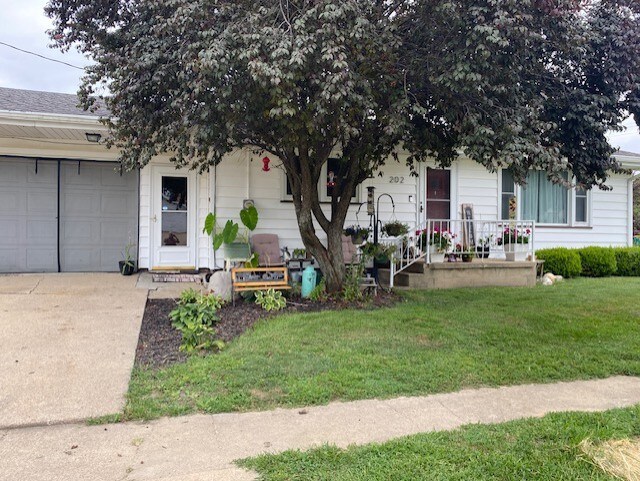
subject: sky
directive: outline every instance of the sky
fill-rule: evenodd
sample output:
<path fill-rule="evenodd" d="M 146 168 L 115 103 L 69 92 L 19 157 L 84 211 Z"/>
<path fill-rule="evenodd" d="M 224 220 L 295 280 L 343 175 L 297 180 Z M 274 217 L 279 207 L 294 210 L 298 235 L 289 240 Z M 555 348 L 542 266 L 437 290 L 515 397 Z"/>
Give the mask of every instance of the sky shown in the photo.
<path fill-rule="evenodd" d="M 0 41 L 44 56 L 80 67 L 86 66 L 91 62 L 81 54 L 73 50 L 63 53 L 56 49 L 49 48 L 50 41 L 45 31 L 51 27 L 51 22 L 44 14 L 45 0 L 0 0 L 0 18 L 2 26 L 0 30 Z M 0 44 L 0 87 L 71 93 L 77 92 L 82 71 L 78 69 L 21 52 Z M 613 146 L 628 151 L 640 153 L 640 131 L 631 118 L 624 122 L 626 130 L 622 132 L 611 133 L 609 137 Z"/>

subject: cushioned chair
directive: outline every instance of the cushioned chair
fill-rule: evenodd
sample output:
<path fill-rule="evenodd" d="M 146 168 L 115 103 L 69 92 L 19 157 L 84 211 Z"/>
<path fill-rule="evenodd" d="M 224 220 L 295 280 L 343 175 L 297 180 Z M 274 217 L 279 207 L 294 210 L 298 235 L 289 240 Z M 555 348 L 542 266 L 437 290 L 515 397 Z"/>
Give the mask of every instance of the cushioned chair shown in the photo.
<path fill-rule="evenodd" d="M 282 254 L 280 249 L 278 236 L 274 234 L 256 234 L 251 237 L 252 252 L 258 255 L 259 265 L 265 267 L 282 266 L 286 265 L 282 258 Z"/>
<path fill-rule="evenodd" d="M 352 243 L 351 237 L 346 236 L 342 235 L 342 248 L 344 263 L 347 264 L 357 263 L 359 259 L 359 252 L 357 246 Z"/>

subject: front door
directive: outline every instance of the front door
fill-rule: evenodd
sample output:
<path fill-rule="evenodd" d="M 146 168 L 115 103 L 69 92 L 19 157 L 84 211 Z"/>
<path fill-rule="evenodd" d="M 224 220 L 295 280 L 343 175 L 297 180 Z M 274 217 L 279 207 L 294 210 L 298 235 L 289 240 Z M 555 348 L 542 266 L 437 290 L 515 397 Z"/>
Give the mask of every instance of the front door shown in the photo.
<path fill-rule="evenodd" d="M 170 269 L 193 270 L 197 268 L 196 261 L 196 220 L 195 203 L 196 199 L 195 190 L 195 174 L 191 172 L 185 173 L 170 167 L 155 167 L 153 179 L 152 198 L 152 219 L 154 236 L 153 243 L 153 269 L 158 270 Z"/>
<path fill-rule="evenodd" d="M 426 219 L 444 220 L 451 218 L 451 170 L 447 169 L 439 169 L 427 168 L 426 185 Z"/>

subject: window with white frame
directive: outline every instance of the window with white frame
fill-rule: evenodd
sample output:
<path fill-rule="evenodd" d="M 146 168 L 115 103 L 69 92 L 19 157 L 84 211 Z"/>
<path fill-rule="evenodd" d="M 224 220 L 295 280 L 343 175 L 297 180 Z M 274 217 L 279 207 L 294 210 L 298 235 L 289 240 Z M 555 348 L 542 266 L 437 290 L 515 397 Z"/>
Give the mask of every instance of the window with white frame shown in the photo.
<path fill-rule="evenodd" d="M 320 202 L 330 202 L 332 194 L 337 182 L 337 174 L 339 166 L 339 159 L 333 158 L 329 158 L 322 169 L 318 186 Z M 290 184 L 286 175 L 283 170 L 282 179 L 282 189 L 281 196 L 282 200 L 292 200 L 292 192 Z M 357 186 L 351 202 L 353 203 L 357 203 L 360 196 L 360 186 Z"/>
<path fill-rule="evenodd" d="M 584 188 L 568 189 L 562 185 L 551 182 L 544 171 L 530 171 L 527 176 L 526 185 L 520 186 L 515 184 L 513 174 L 505 168 L 502 172 L 501 189 L 501 218 L 504 220 L 516 217 L 515 210 L 520 211 L 517 217 L 523 220 L 534 220 L 537 224 L 556 225 L 563 225 L 584 224 L 588 222 L 588 193 Z M 569 177 L 565 174 L 565 181 Z M 518 209 L 515 208 L 516 200 Z"/>

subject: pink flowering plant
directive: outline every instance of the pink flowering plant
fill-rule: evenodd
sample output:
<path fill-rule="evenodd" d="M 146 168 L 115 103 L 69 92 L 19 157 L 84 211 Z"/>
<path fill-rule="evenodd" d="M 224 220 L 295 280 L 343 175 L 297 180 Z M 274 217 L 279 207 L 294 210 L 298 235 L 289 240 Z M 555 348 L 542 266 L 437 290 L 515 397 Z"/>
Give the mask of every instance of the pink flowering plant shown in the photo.
<path fill-rule="evenodd" d="M 528 244 L 531 233 L 531 229 L 528 228 L 524 229 L 518 229 L 514 227 L 508 227 L 503 230 L 502 237 L 498 239 L 498 245 L 509 244 Z"/>
<path fill-rule="evenodd" d="M 456 235 L 447 230 L 435 227 L 429 236 L 428 230 L 426 229 L 416 231 L 416 237 L 418 237 L 420 246 L 424 249 L 427 245 L 436 246 L 437 251 L 441 253 L 446 252 L 450 250 Z"/>

